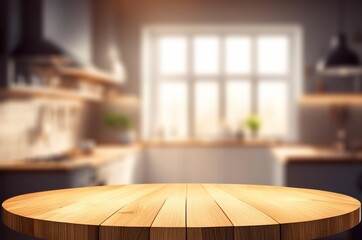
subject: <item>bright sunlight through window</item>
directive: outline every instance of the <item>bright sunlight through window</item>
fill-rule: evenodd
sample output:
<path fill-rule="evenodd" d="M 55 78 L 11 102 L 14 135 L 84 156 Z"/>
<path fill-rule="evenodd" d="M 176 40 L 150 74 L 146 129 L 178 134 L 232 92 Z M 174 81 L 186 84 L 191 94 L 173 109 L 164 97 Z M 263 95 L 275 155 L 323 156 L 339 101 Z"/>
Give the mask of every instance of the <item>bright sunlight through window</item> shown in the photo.
<path fill-rule="evenodd" d="M 298 27 L 264 27 L 260 26 L 250 27 L 237 26 L 223 27 L 177 27 L 154 26 L 145 29 L 143 37 L 143 113 L 143 138 L 148 139 L 176 140 L 189 139 L 216 139 L 225 138 L 225 130 L 231 138 L 242 132 L 247 135 L 246 119 L 252 115 L 257 115 L 262 123 L 258 137 L 272 139 L 295 139 L 295 114 L 296 98 L 300 90 L 299 88 L 301 64 L 301 34 Z"/>

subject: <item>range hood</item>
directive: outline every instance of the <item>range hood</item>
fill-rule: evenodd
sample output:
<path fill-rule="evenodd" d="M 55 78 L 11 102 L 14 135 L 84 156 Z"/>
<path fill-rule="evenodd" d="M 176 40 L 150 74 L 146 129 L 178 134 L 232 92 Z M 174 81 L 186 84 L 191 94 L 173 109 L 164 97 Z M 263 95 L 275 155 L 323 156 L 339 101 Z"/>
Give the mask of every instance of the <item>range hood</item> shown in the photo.
<path fill-rule="evenodd" d="M 45 29 L 44 25 L 45 21 L 44 4 L 43 0 L 26 0 L 21 2 L 21 7 L 20 11 L 21 21 L 21 34 L 20 43 L 13 52 L 14 57 L 21 58 L 30 58 L 36 60 L 46 61 L 59 64 L 78 65 L 78 62 L 67 52 L 64 49 L 50 41 L 45 38 L 44 29 Z"/>

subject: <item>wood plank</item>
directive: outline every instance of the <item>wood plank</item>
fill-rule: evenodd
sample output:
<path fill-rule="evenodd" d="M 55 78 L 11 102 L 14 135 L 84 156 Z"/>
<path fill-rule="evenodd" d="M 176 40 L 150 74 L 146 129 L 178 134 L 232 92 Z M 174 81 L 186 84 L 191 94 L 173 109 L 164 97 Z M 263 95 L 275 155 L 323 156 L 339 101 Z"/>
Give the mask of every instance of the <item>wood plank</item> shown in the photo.
<path fill-rule="evenodd" d="M 356 94 L 350 93 L 351 94 L 339 93 L 319 93 L 314 94 L 308 94 L 301 97 L 300 101 L 299 101 L 301 105 L 307 105 L 305 106 L 312 105 L 310 106 L 327 105 L 357 105 L 361 105 L 362 103 L 362 97 L 360 94 Z"/>
<path fill-rule="evenodd" d="M 118 211 L 101 224 L 99 232 L 100 238 L 102 240 L 150 240 L 150 228 L 155 218 L 166 200 L 167 196 L 170 194 L 173 185 L 164 185 L 163 187 L 146 195 L 136 201 L 131 202 Z"/>
<path fill-rule="evenodd" d="M 72 191 L 68 193 L 58 194 L 58 199 L 51 201 L 46 195 L 41 199 L 37 199 L 33 202 L 31 197 L 23 200 L 24 204 L 17 204 L 25 206 L 16 210 L 9 208 L 5 201 L 3 207 L 12 212 L 3 214 L 5 218 L 4 223 L 11 228 L 16 230 L 24 225 L 32 225 L 24 228 L 34 230 L 26 233 L 33 236 L 46 239 L 73 240 L 94 240 L 98 239 L 98 226 L 111 215 L 125 205 L 136 200 L 144 195 L 156 190 L 162 185 L 149 185 L 146 187 L 143 185 L 129 185 L 124 187 L 114 186 L 104 188 L 102 187 L 89 188 L 79 189 L 81 193 L 76 193 Z M 43 210 L 39 208 L 46 206 Z M 16 217 L 21 215 L 21 219 Z M 114 199 L 120 199 L 115 202 Z M 27 202 L 31 202 L 30 206 Z M 29 218 L 33 219 L 30 222 Z M 26 220 L 24 223 L 22 219 Z M 58 234 L 61 232 L 65 234 Z"/>
<path fill-rule="evenodd" d="M 58 67 L 57 70 L 59 74 L 63 75 L 63 76 L 76 78 L 80 80 L 90 81 L 96 83 L 103 84 L 107 84 L 111 85 L 118 86 L 122 85 L 122 82 L 117 79 L 112 75 L 99 69 L 91 68 L 87 68 L 67 67 Z"/>
<path fill-rule="evenodd" d="M 68 198 L 73 198 L 73 202 L 67 205 L 42 214 L 32 214 L 36 218 L 40 218 L 45 220 L 66 222 L 76 224 L 83 224 L 85 216 L 87 224 L 92 225 L 98 225 L 111 215 L 124 206 L 162 187 L 162 185 L 151 185 L 146 187 L 143 185 L 129 185 L 119 188 L 114 185 L 114 191 L 102 192 L 101 189 L 96 192 L 97 188 L 93 190 L 86 196 L 80 199 L 76 199 L 72 196 L 68 196 Z M 117 198 L 117 202 L 113 200 Z"/>
<path fill-rule="evenodd" d="M 3 208 L 6 208 L 8 211 L 21 216 L 28 217 L 32 218 L 37 216 L 51 211 L 55 209 L 60 209 L 75 202 L 81 201 L 84 199 L 88 199 L 101 194 L 105 195 L 121 191 L 119 190 L 125 186 L 109 186 L 101 188 L 97 187 L 77 188 L 49 191 L 27 194 L 22 195 L 12 198 L 8 200 L 3 203 Z"/>
<path fill-rule="evenodd" d="M 89 93 L 82 92 L 77 90 L 63 89 L 59 89 L 47 87 L 37 87 L 19 86 L 10 87 L 5 89 L 0 90 L 1 94 L 8 97 L 34 97 L 51 98 L 70 99 L 86 101 L 98 102 L 102 100 L 102 96 Z"/>
<path fill-rule="evenodd" d="M 248 185 L 222 185 L 221 188 L 234 196 L 258 209 L 274 219 L 281 224 L 281 233 L 282 239 L 294 239 L 292 240 L 313 239 L 333 235 L 337 233 L 342 232 L 355 226 L 359 223 L 360 219 L 359 213 L 360 209 L 360 202 L 348 196 L 321 191 L 292 188 Z"/>
<path fill-rule="evenodd" d="M 60 190 L 42 192 L 22 195 L 9 199 L 3 203 L 3 221 L 5 225 L 15 230 L 31 236 L 40 237 L 36 231 L 35 226 L 37 221 L 42 221 L 42 219 L 35 219 L 35 215 L 39 215 L 56 209 L 61 209 L 65 206 L 84 198 L 90 198 L 95 194 L 102 193 L 106 193 L 114 190 L 114 187 L 107 187 L 103 188 L 95 187 L 89 188 L 79 188 Z M 92 226 L 88 227 L 83 227 L 79 226 L 83 229 L 78 229 L 77 233 L 74 234 L 74 238 L 85 239 L 96 239 L 97 233 L 97 228 Z M 55 229 L 55 227 L 53 226 L 48 229 Z M 68 229 L 64 225 L 64 230 Z"/>
<path fill-rule="evenodd" d="M 254 239 L 263 240 L 276 240 L 280 239 L 280 228 L 279 223 L 261 211 L 233 196 L 213 184 L 202 184 L 205 188 L 213 198 L 230 220 L 234 226 L 234 240 Z"/>
<path fill-rule="evenodd" d="M 203 187 L 201 184 L 189 184 L 187 190 L 187 240 L 212 240 L 216 239 L 221 240 L 228 240 L 233 239 L 233 225 L 224 213 L 213 199 Z"/>
<path fill-rule="evenodd" d="M 170 240 L 168 239 L 177 240 L 186 240 L 186 194 L 187 188 L 186 184 L 176 184 L 172 186 L 172 191 L 164 204 L 155 219 L 151 227 L 150 238 L 152 240 Z"/>

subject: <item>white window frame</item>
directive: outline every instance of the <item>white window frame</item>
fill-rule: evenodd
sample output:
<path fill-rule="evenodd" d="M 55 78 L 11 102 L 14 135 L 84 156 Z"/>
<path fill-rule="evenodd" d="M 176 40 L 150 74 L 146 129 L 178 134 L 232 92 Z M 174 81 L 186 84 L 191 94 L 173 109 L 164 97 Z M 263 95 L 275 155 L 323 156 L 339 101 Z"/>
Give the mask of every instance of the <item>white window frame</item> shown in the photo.
<path fill-rule="evenodd" d="M 157 94 L 156 73 L 157 66 L 151 66 L 151 59 L 157 49 L 156 40 L 159 36 L 180 35 L 188 36 L 188 61 L 186 81 L 188 85 L 188 122 L 190 139 L 195 138 L 194 119 L 194 88 L 195 79 L 203 79 L 203 76 L 192 74 L 192 69 L 193 62 L 191 38 L 196 35 L 211 35 L 224 36 L 228 35 L 235 36 L 249 36 L 254 37 L 262 35 L 285 35 L 290 37 L 290 74 L 283 77 L 289 79 L 288 84 L 288 118 L 288 137 L 284 140 L 297 141 L 299 136 L 298 129 L 298 101 L 302 91 L 302 69 L 304 69 L 303 62 L 303 48 L 302 44 L 303 36 L 302 28 L 297 25 L 267 25 L 256 25 L 152 25 L 142 28 L 141 55 L 142 64 L 141 69 L 141 78 L 142 76 L 141 89 L 142 102 L 141 111 L 141 138 L 144 140 L 154 140 L 153 136 L 155 129 L 157 118 L 157 107 L 156 109 Z M 261 75 L 256 73 L 256 64 L 255 60 L 256 52 L 256 45 L 252 42 L 252 69 L 250 75 L 238 75 L 232 76 L 224 74 L 224 67 L 225 48 L 221 47 L 220 74 L 211 76 L 204 76 L 208 79 L 214 78 L 219 84 L 219 103 L 220 117 L 225 117 L 226 106 L 225 103 L 225 87 L 226 79 L 231 80 L 234 78 L 238 80 L 242 78 L 251 80 L 253 95 L 252 104 L 252 111 L 256 109 L 257 101 L 257 82 Z M 263 79 L 281 79 L 281 76 L 262 76 Z M 167 75 L 167 79 L 177 81 L 180 77 Z M 221 38 L 220 44 L 224 44 L 226 38 Z"/>

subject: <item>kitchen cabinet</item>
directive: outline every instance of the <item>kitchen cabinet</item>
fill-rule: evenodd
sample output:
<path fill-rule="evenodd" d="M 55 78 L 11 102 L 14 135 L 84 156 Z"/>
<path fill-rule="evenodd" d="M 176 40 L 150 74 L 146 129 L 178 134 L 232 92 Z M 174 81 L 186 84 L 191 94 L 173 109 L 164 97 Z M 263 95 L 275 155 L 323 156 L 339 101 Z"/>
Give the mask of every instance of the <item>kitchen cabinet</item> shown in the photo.
<path fill-rule="evenodd" d="M 205 147 L 188 147 L 184 148 L 178 147 L 151 147 L 145 150 L 146 172 L 146 182 L 155 183 L 175 183 L 179 182 L 190 183 L 228 183 L 261 184 L 273 184 L 274 178 L 274 173 L 270 170 L 273 164 L 273 160 L 266 147 L 241 147 L 237 148 L 231 147 L 215 147 L 211 148 Z"/>
<path fill-rule="evenodd" d="M 225 154 L 226 154 L 224 163 L 227 169 L 225 172 L 224 180 L 228 183 L 234 183 L 253 184 L 268 185 L 273 184 L 273 172 L 271 171 L 271 167 L 273 163 L 273 159 L 269 156 L 268 148 L 264 147 L 260 147 L 256 148 L 238 148 L 224 149 Z"/>
<path fill-rule="evenodd" d="M 144 180 L 143 174 L 144 166 L 141 152 L 134 152 L 123 157 L 119 159 L 99 167 L 96 172 L 96 176 L 98 185 L 112 185 L 127 184 L 131 184 L 142 183 Z"/>
<path fill-rule="evenodd" d="M 145 150 L 144 157 L 146 166 L 146 172 L 145 174 L 146 182 L 151 183 L 175 183 L 182 182 L 186 182 L 185 175 L 185 168 L 183 162 L 184 157 L 185 159 L 185 152 L 177 148 L 149 148 Z"/>
<path fill-rule="evenodd" d="M 362 163 L 352 163 L 348 161 L 347 163 L 340 162 L 334 163 L 330 162 L 322 163 L 310 163 L 306 162 L 288 163 L 286 167 L 286 185 L 298 187 L 317 188 L 322 190 L 333 191 L 346 194 L 362 200 Z"/>
<path fill-rule="evenodd" d="M 223 152 L 221 148 L 213 148 L 209 149 L 197 148 L 186 148 L 188 149 L 183 149 L 184 153 L 184 158 L 182 159 L 182 163 L 184 167 L 186 173 L 183 177 L 186 182 L 193 183 L 219 183 L 223 182 L 223 178 L 227 170 L 226 161 L 227 155 Z"/>

